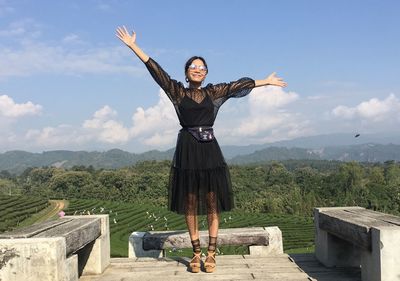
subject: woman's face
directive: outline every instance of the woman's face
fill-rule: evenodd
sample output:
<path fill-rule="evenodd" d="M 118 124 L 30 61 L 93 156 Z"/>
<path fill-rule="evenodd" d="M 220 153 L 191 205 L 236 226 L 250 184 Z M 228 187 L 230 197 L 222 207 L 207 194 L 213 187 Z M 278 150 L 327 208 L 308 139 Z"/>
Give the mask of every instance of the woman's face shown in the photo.
<path fill-rule="evenodd" d="M 198 59 L 195 59 L 189 67 L 187 71 L 187 78 L 190 80 L 188 81 L 200 83 L 205 80 L 207 73 L 207 69 L 203 63 L 202 60 Z"/>

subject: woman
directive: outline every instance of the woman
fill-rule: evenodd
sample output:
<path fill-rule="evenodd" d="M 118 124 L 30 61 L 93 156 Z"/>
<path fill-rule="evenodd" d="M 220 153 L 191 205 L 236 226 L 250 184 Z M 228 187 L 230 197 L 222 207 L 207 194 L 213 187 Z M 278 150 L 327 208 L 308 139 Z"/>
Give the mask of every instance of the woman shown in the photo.
<path fill-rule="evenodd" d="M 182 128 L 179 133 L 175 152 L 171 168 L 169 186 L 169 209 L 180 214 L 184 214 L 193 248 L 193 257 L 189 264 L 191 272 L 199 272 L 201 265 L 201 252 L 198 225 L 198 215 L 207 214 L 209 237 L 209 242 L 204 267 L 207 272 L 213 272 L 216 266 L 215 255 L 219 223 L 219 213 L 233 209 L 233 197 L 229 171 L 217 141 L 214 136 L 212 127 L 220 107 L 226 100 L 232 97 L 244 97 L 255 87 L 270 85 L 285 87 L 286 83 L 280 78 L 276 77 L 274 72 L 264 80 L 255 80 L 248 78 L 242 78 L 233 82 L 202 86 L 208 72 L 206 61 L 201 57 L 196 56 L 189 59 L 185 65 L 185 71 L 187 87 L 173 79 L 151 58 L 142 51 L 136 43 L 136 33 L 129 34 L 125 27 L 117 27 L 116 36 L 124 43 L 143 61 L 151 75 L 168 96 L 174 106 Z"/>

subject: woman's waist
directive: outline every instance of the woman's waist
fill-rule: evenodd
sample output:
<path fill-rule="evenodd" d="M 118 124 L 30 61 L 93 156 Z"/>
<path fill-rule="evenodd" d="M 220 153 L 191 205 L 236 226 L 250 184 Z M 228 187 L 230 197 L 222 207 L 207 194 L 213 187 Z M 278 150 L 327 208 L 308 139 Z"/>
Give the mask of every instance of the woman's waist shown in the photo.
<path fill-rule="evenodd" d="M 181 126 L 183 127 L 179 130 L 182 131 L 194 131 L 201 132 L 207 130 L 213 130 L 213 126 L 211 125 L 197 125 L 195 126 Z"/>
<path fill-rule="evenodd" d="M 180 130 L 179 136 L 181 133 L 186 132 L 193 136 L 198 142 L 209 142 L 214 140 L 215 139 L 213 127 L 211 126 L 194 126 L 190 127 L 186 126 Z"/>

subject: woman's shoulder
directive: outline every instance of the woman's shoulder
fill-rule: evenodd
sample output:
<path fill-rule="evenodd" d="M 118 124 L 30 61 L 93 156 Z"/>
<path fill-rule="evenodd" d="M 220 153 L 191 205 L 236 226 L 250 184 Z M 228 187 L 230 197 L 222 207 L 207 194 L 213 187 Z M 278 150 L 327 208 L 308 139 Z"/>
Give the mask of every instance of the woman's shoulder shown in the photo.
<path fill-rule="evenodd" d="M 214 89 L 214 84 L 210 83 L 207 84 L 207 85 L 201 88 L 202 89 L 206 90 L 210 90 Z"/>

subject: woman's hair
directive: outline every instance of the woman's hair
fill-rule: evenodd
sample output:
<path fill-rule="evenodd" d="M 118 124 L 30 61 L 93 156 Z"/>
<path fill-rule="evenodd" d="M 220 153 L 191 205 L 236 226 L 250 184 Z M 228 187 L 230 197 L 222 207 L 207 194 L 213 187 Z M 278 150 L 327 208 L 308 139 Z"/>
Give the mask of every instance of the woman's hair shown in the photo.
<path fill-rule="evenodd" d="M 194 56 L 190 58 L 189 58 L 185 65 L 185 77 L 186 75 L 186 74 L 190 65 L 191 65 L 193 61 L 197 59 L 201 60 L 206 67 L 207 69 L 206 73 L 208 74 L 208 69 L 207 64 L 204 58 L 199 56 Z"/>

